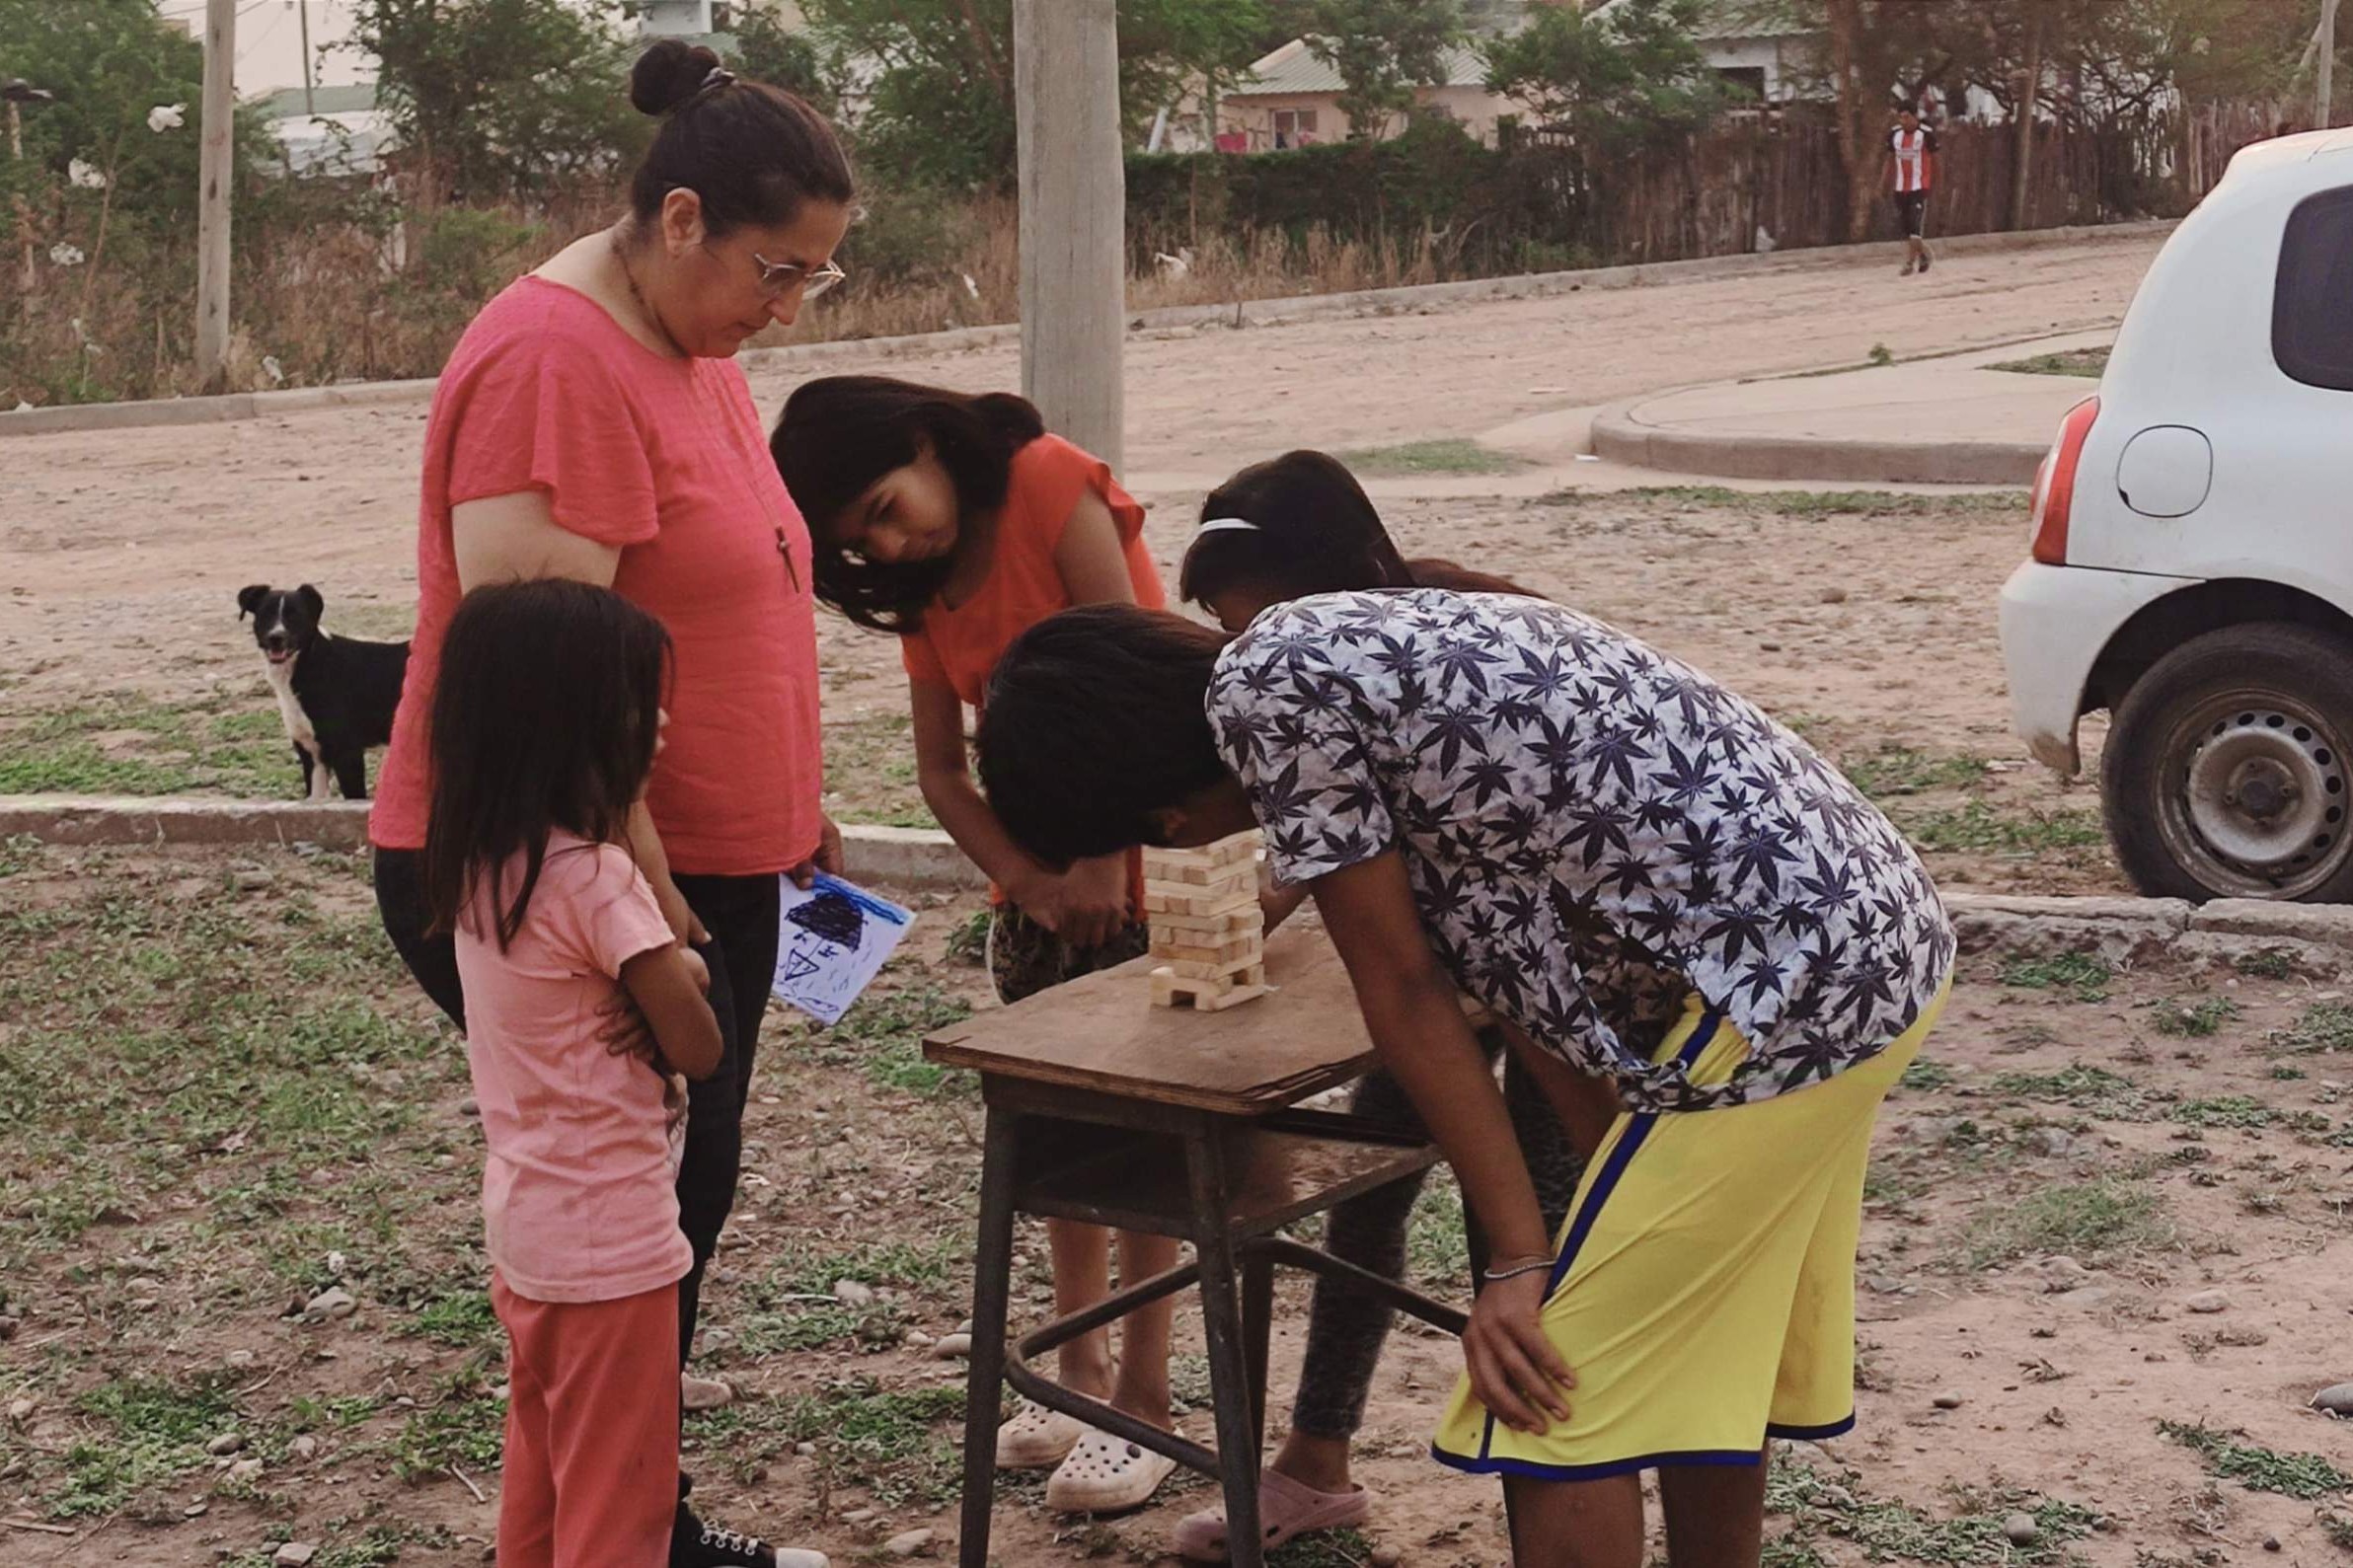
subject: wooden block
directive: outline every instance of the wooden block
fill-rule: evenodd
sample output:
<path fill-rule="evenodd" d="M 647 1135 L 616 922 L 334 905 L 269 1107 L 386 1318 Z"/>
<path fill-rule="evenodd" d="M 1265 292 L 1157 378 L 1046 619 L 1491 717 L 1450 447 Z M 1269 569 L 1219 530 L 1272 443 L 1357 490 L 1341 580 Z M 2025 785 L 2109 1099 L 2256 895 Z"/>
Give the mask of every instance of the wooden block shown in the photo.
<path fill-rule="evenodd" d="M 1182 933 L 1181 941 L 1198 939 L 1200 933 L 1225 933 L 1248 931 L 1263 931 L 1263 914 L 1254 900 L 1247 906 L 1212 915 L 1186 915 L 1164 912 L 1148 912 L 1148 922 L 1155 941 L 1167 934 Z"/>
<path fill-rule="evenodd" d="M 1155 882 L 1174 887 L 1220 890 L 1238 887 L 1255 888 L 1256 868 L 1254 862 L 1237 861 L 1224 865 L 1176 864 L 1144 867 L 1148 885 Z"/>
<path fill-rule="evenodd" d="M 1256 907 L 1254 888 L 1247 887 L 1229 891 L 1213 891 L 1202 888 L 1146 881 L 1143 905 L 1147 915 L 1173 914 L 1199 917 L 1222 915 Z"/>
<path fill-rule="evenodd" d="M 1219 1011 L 1265 995 L 1269 989 L 1264 983 L 1261 969 L 1257 981 L 1237 985 L 1233 979 L 1193 979 L 1180 976 L 1172 968 L 1162 967 L 1151 972 L 1152 1002 L 1156 1007 L 1173 1008 L 1182 1001 L 1198 1011 Z"/>
<path fill-rule="evenodd" d="M 1180 849 L 1157 847 L 1142 850 L 1142 859 L 1147 877 L 1162 877 L 1164 872 L 1187 868 L 1198 870 L 1214 870 L 1245 862 L 1255 862 L 1263 837 L 1257 830 L 1251 830 L 1200 848 Z M 1167 880 L 1188 880 L 1185 876 L 1168 875 Z"/>
<path fill-rule="evenodd" d="M 1245 955 L 1258 955 L 1263 951 L 1263 937 L 1261 933 L 1246 931 L 1222 936 L 1205 936 L 1193 941 L 1152 942 L 1151 951 L 1157 959 L 1199 963 L 1219 963 Z"/>
<path fill-rule="evenodd" d="M 1229 976 L 1241 976 L 1247 971 L 1266 969 L 1266 952 L 1259 948 L 1257 952 L 1239 952 L 1229 959 L 1175 959 L 1169 967 L 1187 980 L 1223 980 Z"/>

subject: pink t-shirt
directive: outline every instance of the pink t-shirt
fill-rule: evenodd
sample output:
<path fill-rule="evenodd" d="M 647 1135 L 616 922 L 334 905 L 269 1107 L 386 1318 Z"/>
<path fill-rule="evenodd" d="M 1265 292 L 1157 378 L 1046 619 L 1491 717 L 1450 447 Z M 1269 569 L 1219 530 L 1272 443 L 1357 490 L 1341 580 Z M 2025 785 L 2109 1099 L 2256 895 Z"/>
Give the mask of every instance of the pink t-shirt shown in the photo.
<path fill-rule="evenodd" d="M 544 492 L 561 527 L 621 550 L 614 589 L 662 621 L 676 643 L 666 744 L 646 798 L 674 871 L 746 875 L 784 870 L 809 858 L 819 839 L 822 767 L 809 535 L 775 467 L 742 370 L 730 360 L 666 358 L 642 346 L 598 304 L 571 288 L 526 275 L 491 301 L 467 330 L 439 380 L 427 425 L 419 511 L 417 619 L 404 690 L 369 827 L 375 846 L 411 851 L 424 846 L 428 801 L 429 714 L 443 634 L 461 596 L 452 544 L 451 509 L 464 502 L 531 490 Z"/>
<path fill-rule="evenodd" d="M 622 997 L 620 970 L 628 960 L 674 940 L 648 883 L 623 849 L 553 834 L 523 924 L 503 954 L 485 899 L 461 921 L 454 945 L 465 999 L 469 1066 L 488 1149 L 483 1194 L 487 1253 L 511 1291 L 529 1301 L 566 1303 L 617 1300 L 674 1283 L 692 1267 L 691 1247 L 680 1229 L 662 1078 L 643 1060 L 612 1053 L 601 1036 L 605 1008 Z M 506 869 L 509 900 L 522 870 L 519 855 Z"/>

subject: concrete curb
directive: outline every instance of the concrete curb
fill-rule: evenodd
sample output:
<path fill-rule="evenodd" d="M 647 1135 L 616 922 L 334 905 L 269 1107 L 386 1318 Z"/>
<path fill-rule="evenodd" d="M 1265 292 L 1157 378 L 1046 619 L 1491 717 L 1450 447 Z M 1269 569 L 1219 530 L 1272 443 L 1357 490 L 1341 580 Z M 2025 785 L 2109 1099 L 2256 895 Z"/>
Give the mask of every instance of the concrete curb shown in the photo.
<path fill-rule="evenodd" d="M 2119 964 L 2161 958 L 2229 965 L 2256 955 L 2283 962 L 2293 974 L 2340 978 L 2353 973 L 2353 907 L 2233 899 L 2197 905 L 2174 899 L 1955 894 L 1945 900 L 1965 953 L 2045 957 L 2055 953 L 2086 952 Z"/>
<path fill-rule="evenodd" d="M 1877 265 L 1902 255 L 1903 241 L 1727 256 L 1319 295 L 1282 296 L 1228 303 L 1161 308 L 1130 315 L 1130 332 L 1276 325 L 1324 318 L 1401 313 L 1456 304 L 1544 297 L 1590 288 L 1600 290 L 1716 280 L 1820 266 L 1825 261 Z M 437 382 L 428 378 L 117 404 L 70 405 L 0 413 L 0 437 L 233 421 L 348 407 L 428 402 Z M 802 367 L 972 351 L 1019 341 L 1019 323 L 947 330 L 936 333 L 750 349 L 737 357 L 747 370 Z M 2083 243 L 2141 239 L 2168 232 L 2177 220 L 2149 221 L 1957 237 L 1937 242 L 1945 255 L 1988 254 Z M 2011 483 L 1936 479 L 1919 483 Z M 1729 477 L 1784 478 L 1779 473 Z"/>
<path fill-rule="evenodd" d="M 98 846 L 310 845 L 344 853 L 366 848 L 366 802 L 250 801 L 196 797 L 123 797 L 51 794 L 0 796 L 0 839 L 24 836 L 51 845 Z M 903 886 L 959 889 L 985 888 L 988 881 L 942 831 L 852 825 L 844 829 L 846 868 L 854 879 Z"/>
<path fill-rule="evenodd" d="M 2048 444 L 1985 442 L 1893 442 L 1724 434 L 1668 429 L 1639 422 L 1631 404 L 1614 407 L 1595 418 L 1591 430 L 1592 452 L 1604 460 L 1678 474 L 1769 481 L 2004 485 L 2031 485 Z"/>

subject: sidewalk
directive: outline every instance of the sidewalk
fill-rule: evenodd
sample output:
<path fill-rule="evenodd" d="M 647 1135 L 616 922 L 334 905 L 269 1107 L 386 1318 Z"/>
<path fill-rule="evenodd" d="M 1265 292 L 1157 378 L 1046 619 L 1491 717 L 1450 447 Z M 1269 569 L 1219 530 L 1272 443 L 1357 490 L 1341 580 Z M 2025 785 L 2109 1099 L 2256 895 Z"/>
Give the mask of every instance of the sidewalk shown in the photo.
<path fill-rule="evenodd" d="M 2006 371 L 1990 368 L 2058 351 L 2103 347 L 2114 334 L 2100 330 L 1945 357 L 1810 376 L 1717 384 L 1656 394 L 1603 411 L 1592 424 L 1592 452 L 1611 462 L 1678 473 L 1757 480 L 1888 484 L 2027 485 L 2066 411 L 2098 389 L 2094 378 Z"/>

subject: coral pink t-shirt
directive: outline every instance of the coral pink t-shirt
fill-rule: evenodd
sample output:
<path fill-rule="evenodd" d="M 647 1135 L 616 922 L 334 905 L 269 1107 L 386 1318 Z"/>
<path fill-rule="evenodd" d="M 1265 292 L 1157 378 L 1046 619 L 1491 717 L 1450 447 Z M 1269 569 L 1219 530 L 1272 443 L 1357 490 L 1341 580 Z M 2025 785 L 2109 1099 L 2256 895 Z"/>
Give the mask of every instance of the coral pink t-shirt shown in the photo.
<path fill-rule="evenodd" d="M 1106 464 L 1066 440 L 1049 434 L 1028 442 L 1015 454 L 986 578 L 964 603 L 952 607 L 937 600 L 925 608 L 920 631 L 902 637 L 902 662 L 910 678 L 951 687 L 965 704 L 978 709 L 993 667 L 1013 641 L 1039 621 L 1073 605 L 1055 557 L 1072 513 L 1090 490 L 1106 502 L 1120 537 L 1137 604 L 1149 609 L 1166 608 L 1166 595 L 1141 534 L 1146 510 L 1116 484 Z"/>
<path fill-rule="evenodd" d="M 730 360 L 666 358 L 644 347 L 593 300 L 568 287 L 526 275 L 491 301 L 466 331 L 438 383 L 426 431 L 418 531 L 418 614 L 404 690 L 371 819 L 370 841 L 384 849 L 423 847 L 429 795 L 429 714 L 443 635 L 460 597 L 450 512 L 463 502 L 537 489 L 563 528 L 621 550 L 614 589 L 663 622 L 676 644 L 665 745 L 646 799 L 674 871 L 744 875 L 785 870 L 810 858 L 819 840 L 822 768 L 809 536 L 770 457 L 743 371 Z"/>
<path fill-rule="evenodd" d="M 466 1008 L 468 1060 L 488 1150 L 483 1191 L 487 1253 L 511 1292 L 533 1302 L 570 1303 L 617 1300 L 673 1284 L 692 1267 L 691 1248 L 680 1228 L 661 1076 L 641 1059 L 613 1053 L 601 1037 L 606 1009 L 624 996 L 619 976 L 626 961 L 674 940 L 650 887 L 624 849 L 553 834 L 523 923 L 505 953 L 496 946 L 494 917 L 483 897 L 460 923 L 454 945 Z M 504 886 L 509 901 L 522 873 L 520 854 L 507 864 Z"/>
<path fill-rule="evenodd" d="M 1081 497 L 1092 491 L 1107 505 L 1120 539 L 1136 603 L 1147 609 L 1166 609 L 1166 594 L 1142 535 L 1146 512 L 1116 482 L 1106 464 L 1065 439 L 1048 433 L 1027 443 L 1015 454 L 988 573 L 966 602 L 951 607 L 937 599 L 925 609 L 920 630 L 902 636 L 902 663 L 911 679 L 951 687 L 963 703 L 979 709 L 990 675 L 1008 646 L 1032 625 L 1074 604 L 1055 555 Z M 1130 871 L 1137 908 L 1143 896 L 1140 851 Z M 1007 903 L 1003 889 L 991 884 L 991 904 Z"/>

